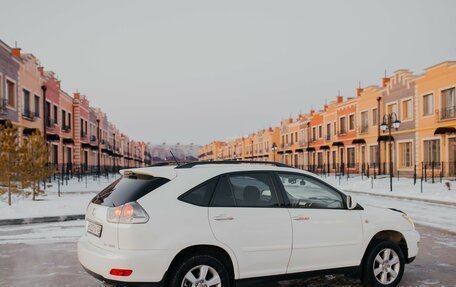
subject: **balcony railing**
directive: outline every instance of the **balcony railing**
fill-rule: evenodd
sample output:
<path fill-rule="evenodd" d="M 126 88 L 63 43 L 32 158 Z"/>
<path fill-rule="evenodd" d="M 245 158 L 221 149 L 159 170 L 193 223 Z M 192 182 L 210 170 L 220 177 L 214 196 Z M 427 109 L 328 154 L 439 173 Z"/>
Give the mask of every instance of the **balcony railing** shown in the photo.
<path fill-rule="evenodd" d="M 63 132 L 68 133 L 71 131 L 71 127 L 70 126 L 65 124 L 64 126 L 63 124 L 61 128 Z"/>
<path fill-rule="evenodd" d="M 451 106 L 453 107 L 445 107 L 440 110 L 440 119 L 442 119 L 443 120 L 456 118 L 456 106 Z"/>
<path fill-rule="evenodd" d="M 57 121 L 55 119 L 48 117 L 46 119 L 46 127 L 51 129 L 54 128 L 57 123 Z"/>
<path fill-rule="evenodd" d="M 28 109 L 24 109 L 23 112 L 22 116 L 26 119 L 33 121 L 35 120 L 35 113 L 32 111 Z"/>
<path fill-rule="evenodd" d="M 7 112 L 8 99 L 4 98 L 0 98 L 0 114 L 6 114 Z"/>

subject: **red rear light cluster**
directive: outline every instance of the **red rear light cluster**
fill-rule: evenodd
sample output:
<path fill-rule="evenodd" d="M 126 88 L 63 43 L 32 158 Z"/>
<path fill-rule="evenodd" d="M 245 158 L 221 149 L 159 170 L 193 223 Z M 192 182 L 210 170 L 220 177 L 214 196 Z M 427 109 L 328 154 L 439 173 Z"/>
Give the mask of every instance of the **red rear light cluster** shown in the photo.
<path fill-rule="evenodd" d="M 121 276 L 126 277 L 131 275 L 133 271 L 132 270 L 120 269 L 112 269 L 110 272 L 111 275 L 117 276 Z"/>
<path fill-rule="evenodd" d="M 130 202 L 120 206 L 108 208 L 107 215 L 107 221 L 111 223 L 134 224 L 142 223 L 146 223 L 149 219 L 149 217 L 145 210 L 136 202 Z"/>

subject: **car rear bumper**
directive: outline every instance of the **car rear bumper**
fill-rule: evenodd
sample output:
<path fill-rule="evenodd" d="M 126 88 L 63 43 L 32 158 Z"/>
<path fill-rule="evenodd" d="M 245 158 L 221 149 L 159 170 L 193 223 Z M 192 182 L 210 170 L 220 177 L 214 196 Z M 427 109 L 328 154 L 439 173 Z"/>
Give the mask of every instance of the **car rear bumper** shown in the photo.
<path fill-rule="evenodd" d="M 150 286 L 161 286 L 168 268 L 174 256 L 174 252 L 166 250 L 107 250 L 94 245 L 88 241 L 87 236 L 83 236 L 78 242 L 78 257 L 79 261 L 89 274 L 100 280 L 113 285 L 119 284 L 123 286 L 143 286 L 145 282 Z M 111 275 L 110 273 L 111 269 L 127 269 L 133 271 L 131 275 L 123 277 Z"/>

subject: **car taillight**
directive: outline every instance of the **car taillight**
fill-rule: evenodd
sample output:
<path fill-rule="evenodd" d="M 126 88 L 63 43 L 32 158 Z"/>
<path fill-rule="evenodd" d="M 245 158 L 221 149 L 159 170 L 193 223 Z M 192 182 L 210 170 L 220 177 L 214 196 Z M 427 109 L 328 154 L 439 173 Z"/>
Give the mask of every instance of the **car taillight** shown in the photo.
<path fill-rule="evenodd" d="M 149 219 L 149 217 L 145 210 L 136 202 L 130 202 L 120 206 L 108 208 L 107 215 L 107 221 L 111 223 L 133 224 L 146 223 Z"/>

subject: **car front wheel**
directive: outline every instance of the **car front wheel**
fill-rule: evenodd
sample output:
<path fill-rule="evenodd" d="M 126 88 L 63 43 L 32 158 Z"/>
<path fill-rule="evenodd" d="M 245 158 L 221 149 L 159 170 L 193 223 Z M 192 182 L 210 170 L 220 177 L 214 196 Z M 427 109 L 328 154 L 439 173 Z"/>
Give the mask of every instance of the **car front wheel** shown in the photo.
<path fill-rule="evenodd" d="M 171 275 L 170 284 L 171 287 L 231 287 L 229 275 L 226 267 L 221 261 L 214 257 L 206 255 L 195 255 L 181 261 Z"/>
<path fill-rule="evenodd" d="M 363 281 L 367 286 L 378 287 L 394 287 L 398 285 L 404 272 L 405 260 L 403 253 L 399 246 L 394 241 L 382 241 L 375 244 L 371 249 L 364 263 L 363 270 Z"/>

